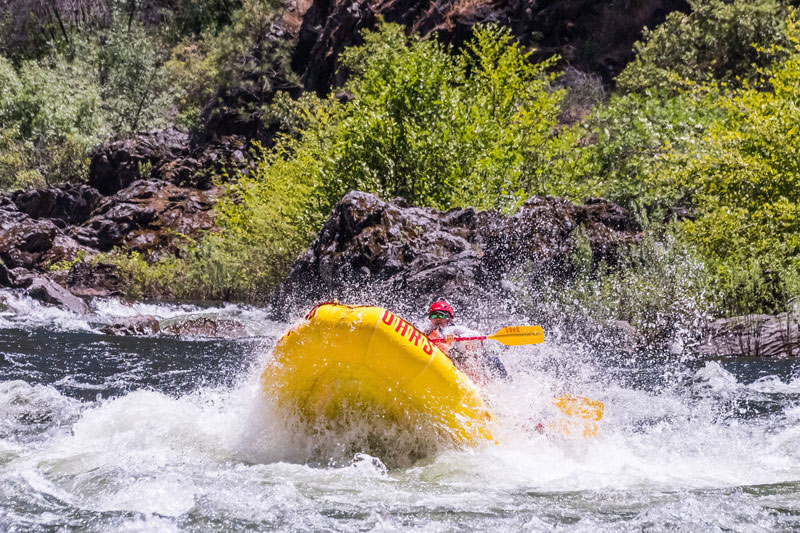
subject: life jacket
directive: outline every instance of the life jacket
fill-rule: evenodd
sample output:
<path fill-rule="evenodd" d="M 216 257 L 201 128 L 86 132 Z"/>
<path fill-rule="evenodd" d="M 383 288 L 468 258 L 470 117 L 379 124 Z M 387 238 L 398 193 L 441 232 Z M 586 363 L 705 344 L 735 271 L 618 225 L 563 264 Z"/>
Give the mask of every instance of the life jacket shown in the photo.
<path fill-rule="evenodd" d="M 480 364 L 476 365 L 476 360 L 468 356 L 460 350 L 456 350 L 452 349 L 455 341 L 446 339 L 452 339 L 455 335 L 442 335 L 438 330 L 434 329 L 427 336 L 456 366 L 460 370 L 465 373 L 475 382 L 482 385 L 488 383 L 488 377 L 480 367 Z M 437 339 L 445 339 L 441 341 Z"/>
<path fill-rule="evenodd" d="M 450 356 L 450 352 L 452 341 L 447 342 L 446 340 L 439 341 L 436 339 L 446 339 L 447 337 L 443 335 L 435 328 L 432 332 L 427 335 L 430 340 L 434 342 L 432 343 L 439 348 L 444 354 Z"/>

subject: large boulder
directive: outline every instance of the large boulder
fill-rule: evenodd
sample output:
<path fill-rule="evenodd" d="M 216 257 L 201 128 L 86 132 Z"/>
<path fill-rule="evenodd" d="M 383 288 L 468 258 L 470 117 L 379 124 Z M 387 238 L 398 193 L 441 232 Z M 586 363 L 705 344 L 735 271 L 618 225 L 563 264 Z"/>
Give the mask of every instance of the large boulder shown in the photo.
<path fill-rule="evenodd" d="M 32 220 L 28 218 L 24 218 L 6 229 L 0 229 L 0 258 L 9 269 L 18 267 L 31 268 L 37 264 L 44 253 L 52 247 L 59 229 L 53 222 L 46 220 Z"/>
<path fill-rule="evenodd" d="M 338 203 L 310 248 L 300 256 L 284 283 L 280 285 L 273 299 L 273 306 L 278 315 L 292 308 L 328 299 L 340 298 L 367 303 L 390 305 L 399 311 L 411 308 L 434 297 L 443 296 L 466 308 L 477 298 L 498 301 L 507 290 L 509 278 L 523 276 L 530 278 L 546 274 L 557 278 L 571 276 L 571 254 L 578 241 L 578 228 L 582 227 L 596 261 L 613 262 L 622 247 L 638 240 L 640 230 L 631 216 L 623 222 L 625 211 L 607 202 L 597 200 L 583 207 L 554 197 L 533 197 L 511 215 L 468 208 L 443 212 L 428 208 L 409 207 L 404 201 L 385 202 L 371 194 L 353 191 Z"/>
<path fill-rule="evenodd" d="M 49 189 L 33 189 L 25 191 L 17 191 L 11 195 L 11 199 L 19 211 L 35 219 L 50 219 L 64 228 L 67 224 L 79 224 L 85 222 L 89 217 L 100 196 L 96 189 L 82 184 L 68 184 L 63 186 Z"/>
<path fill-rule="evenodd" d="M 89 309 L 85 302 L 65 288 L 49 279 L 42 277 L 34 279 L 27 289 L 27 293 L 30 297 L 48 304 L 54 305 L 70 311 L 77 314 L 84 314 L 88 313 Z"/>
<path fill-rule="evenodd" d="M 88 183 L 104 195 L 112 195 L 125 188 L 135 181 L 150 178 L 150 174 L 142 175 L 145 170 L 152 172 L 153 167 L 189 154 L 189 134 L 173 129 L 167 129 L 141 134 L 131 138 L 103 145 L 94 151 L 91 157 Z"/>

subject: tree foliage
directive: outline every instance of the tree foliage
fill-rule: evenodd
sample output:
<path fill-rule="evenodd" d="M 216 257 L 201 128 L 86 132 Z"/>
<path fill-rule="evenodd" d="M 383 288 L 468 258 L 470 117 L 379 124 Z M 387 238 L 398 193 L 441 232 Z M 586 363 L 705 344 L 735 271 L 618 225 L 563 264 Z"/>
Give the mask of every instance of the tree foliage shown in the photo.
<path fill-rule="evenodd" d="M 725 103 L 727 113 L 724 118 L 713 125 L 699 150 L 688 159 L 680 175 L 684 186 L 691 193 L 700 215 L 698 219 L 686 224 L 688 234 L 706 256 L 716 264 L 722 277 L 755 261 L 761 271 L 758 276 L 771 285 L 773 294 L 760 302 L 762 308 L 769 310 L 786 305 L 788 298 L 799 293 L 800 253 L 800 123 L 800 46 L 788 59 L 772 70 L 769 77 L 773 91 L 743 89 Z"/>
<path fill-rule="evenodd" d="M 785 20 L 788 13 L 786 5 L 778 0 L 690 0 L 690 13 L 676 12 L 669 13 L 665 22 L 654 29 L 645 31 L 642 40 L 635 45 L 636 57 L 617 78 L 617 87 L 627 92 L 637 92 L 649 89 L 670 90 L 695 88 L 698 84 L 714 82 L 738 88 L 742 83 L 758 81 L 764 68 L 785 56 L 788 43 L 785 30 Z"/>
<path fill-rule="evenodd" d="M 169 117 L 166 111 L 172 104 L 173 94 L 164 76 L 162 53 L 141 25 L 134 23 L 130 29 L 116 25 L 87 36 L 75 35 L 68 51 L 53 50 L 40 59 L 25 59 L 15 66 L 10 60 L 0 57 L 0 128 L 3 140 L 0 144 L 0 187 L 45 185 L 65 181 L 79 181 L 85 178 L 88 155 L 91 149 L 114 136 L 125 136 L 137 131 L 167 125 Z"/>
<path fill-rule="evenodd" d="M 353 96 L 353 101 L 336 109 L 328 121 L 319 158 L 322 162 L 319 191 L 325 208 L 350 189 L 373 191 L 385 197 L 401 196 L 419 204 L 446 208 L 458 205 L 510 208 L 532 193 L 559 193 L 554 168 L 572 163 L 568 147 L 573 139 L 568 131 L 559 132 L 557 119 L 563 92 L 551 89 L 553 60 L 533 64 L 507 31 L 494 27 L 482 28 L 457 56 L 433 39 L 424 41 L 412 36 L 407 38 L 400 27 L 385 23 L 378 31 L 365 33 L 365 44 L 344 53 L 343 64 L 354 74 L 344 89 Z"/>

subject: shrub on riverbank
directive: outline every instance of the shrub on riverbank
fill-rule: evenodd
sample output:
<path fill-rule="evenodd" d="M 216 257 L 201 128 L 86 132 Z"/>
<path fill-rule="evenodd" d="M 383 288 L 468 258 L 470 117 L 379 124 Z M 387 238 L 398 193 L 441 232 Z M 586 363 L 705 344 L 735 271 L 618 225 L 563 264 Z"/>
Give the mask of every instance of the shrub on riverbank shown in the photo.
<path fill-rule="evenodd" d="M 193 127 L 198 124 L 201 110 L 221 87 L 263 86 L 276 72 L 289 78 L 287 44 L 276 38 L 269 41 L 271 24 L 281 15 L 282 5 L 271 0 L 217 0 L 206 2 L 185 2 L 157 7 L 143 3 L 97 3 L 72 11 L 57 3 L 50 5 L 27 3 L 14 10 L 11 5 L 0 7 L 0 190 L 50 186 L 58 183 L 85 181 L 90 151 L 102 143 L 139 132 L 174 125 Z"/>

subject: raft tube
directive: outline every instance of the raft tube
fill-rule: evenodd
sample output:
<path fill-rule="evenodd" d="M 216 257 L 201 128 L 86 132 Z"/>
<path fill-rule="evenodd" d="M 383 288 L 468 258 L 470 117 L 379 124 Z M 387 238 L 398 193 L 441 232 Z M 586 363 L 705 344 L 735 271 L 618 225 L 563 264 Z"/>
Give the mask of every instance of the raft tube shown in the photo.
<path fill-rule="evenodd" d="M 384 416 L 400 423 L 410 423 L 424 431 L 433 430 L 459 444 L 473 445 L 492 440 L 491 427 L 492 416 L 477 387 L 465 374 L 458 370 L 449 358 L 412 325 L 387 309 L 367 306 L 350 306 L 328 303 L 318 305 L 305 318 L 282 337 L 274 348 L 273 357 L 262 376 L 264 390 L 285 408 L 295 409 L 309 420 L 334 419 L 345 409 L 379 410 Z"/>

